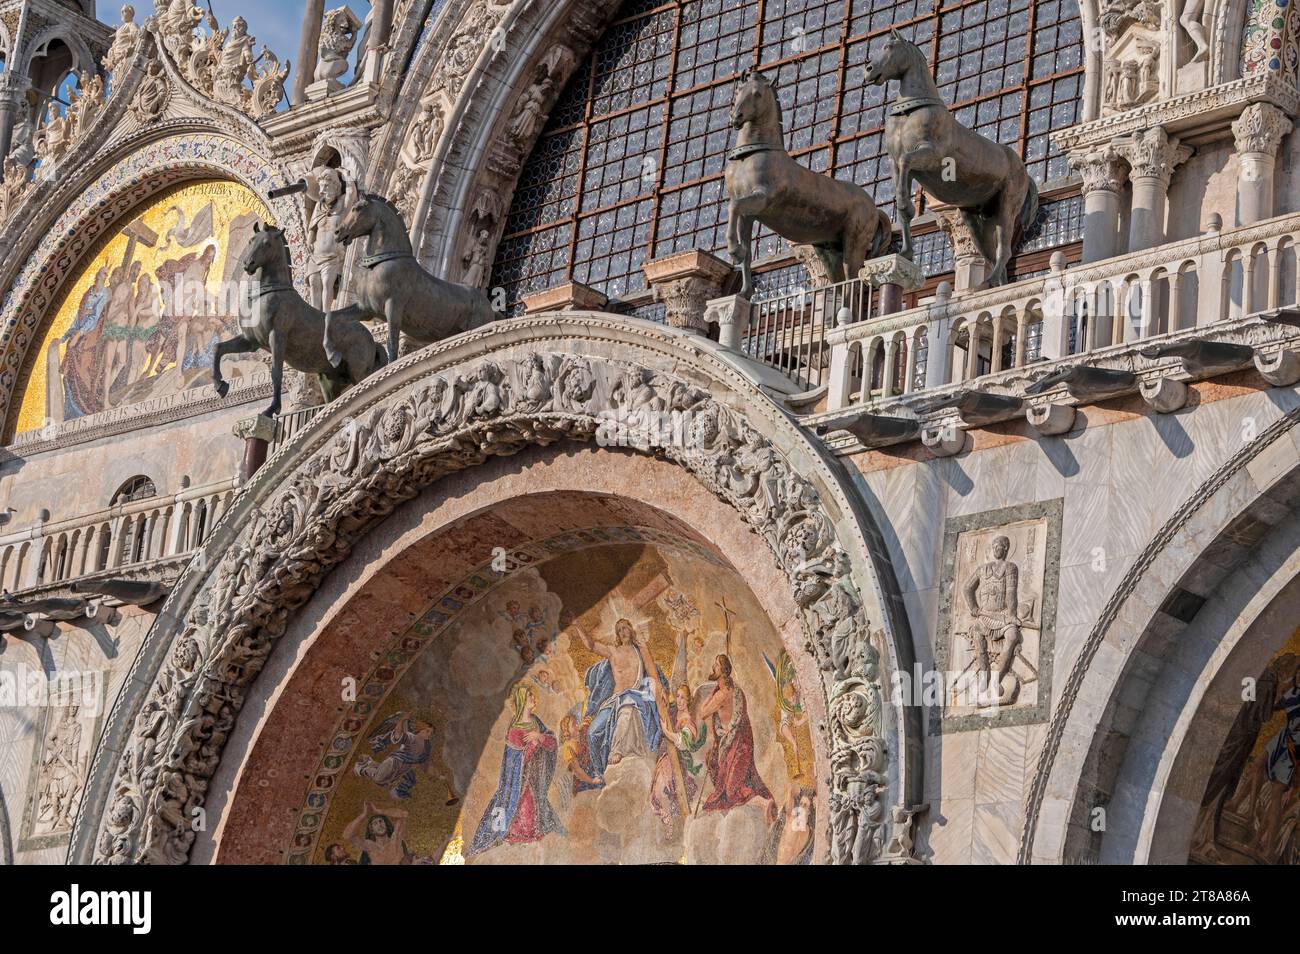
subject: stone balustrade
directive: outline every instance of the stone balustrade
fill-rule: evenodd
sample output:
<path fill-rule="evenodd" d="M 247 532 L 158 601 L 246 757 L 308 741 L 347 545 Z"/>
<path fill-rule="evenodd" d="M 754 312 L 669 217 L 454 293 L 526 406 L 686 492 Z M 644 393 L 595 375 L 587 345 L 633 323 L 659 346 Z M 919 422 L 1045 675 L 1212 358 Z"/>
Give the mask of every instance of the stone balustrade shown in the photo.
<path fill-rule="evenodd" d="M 841 317 L 855 320 L 828 323 L 815 306 L 819 293 L 852 301 L 852 282 L 802 295 L 811 304 L 781 323 L 783 338 L 799 346 L 768 357 L 763 348 L 747 347 L 750 354 L 778 366 L 799 365 L 792 377 L 825 381 L 828 411 L 886 402 L 918 392 L 958 385 L 1043 362 L 1091 356 L 1102 350 L 1216 325 L 1294 304 L 1300 299 L 1300 272 L 1297 268 L 1296 243 L 1300 236 L 1300 214 L 1292 214 L 1225 231 L 1217 220 L 1209 222 L 1204 235 L 1066 270 L 1059 254 L 1047 273 L 990 290 L 953 293 L 944 285 L 933 299 L 910 309 L 883 315 L 866 308 Z M 750 323 L 750 340 L 764 338 L 764 328 Z M 824 339 L 828 357 L 807 342 Z"/>
<path fill-rule="evenodd" d="M 73 581 L 109 571 L 123 570 L 193 553 L 210 534 L 240 485 L 238 479 L 228 479 L 196 487 L 184 487 L 178 493 L 127 502 L 93 513 L 57 521 L 43 521 L 0 534 L 0 588 L 14 593 Z"/>

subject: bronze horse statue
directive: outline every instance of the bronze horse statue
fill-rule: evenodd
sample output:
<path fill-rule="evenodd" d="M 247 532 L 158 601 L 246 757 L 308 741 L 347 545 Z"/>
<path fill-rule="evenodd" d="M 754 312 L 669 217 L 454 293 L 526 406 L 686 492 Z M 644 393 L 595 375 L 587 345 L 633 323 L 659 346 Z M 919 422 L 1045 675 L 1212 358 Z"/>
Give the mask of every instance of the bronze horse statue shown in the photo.
<path fill-rule="evenodd" d="M 959 209 L 979 251 L 992 268 L 982 288 L 1004 284 L 1018 229 L 1022 235 L 1035 221 L 1038 210 L 1038 189 L 1017 152 L 960 125 L 944 103 L 932 77 L 929 62 L 921 49 L 894 30 L 879 54 L 866 65 L 865 78 L 872 86 L 899 80 L 899 96 L 889 106 L 883 137 L 892 161 L 897 208 L 903 234 L 902 255 L 912 257 L 911 220 L 915 214 L 911 186 L 914 179 L 934 198 Z"/>
<path fill-rule="evenodd" d="M 742 296 L 749 297 L 753 290 L 752 261 L 753 224 L 757 221 L 792 243 L 812 245 L 834 283 L 856 277 L 864 262 L 881 254 L 891 241 L 891 226 L 888 217 L 877 208 L 870 195 L 858 185 L 813 172 L 796 162 L 786 151 L 781 111 L 774 86 L 758 72 L 750 72 L 738 85 L 730 119 L 737 132 L 737 145 L 728 153 L 724 180 L 729 201 L 728 246 L 733 262 L 741 266 L 743 278 Z"/>
<path fill-rule="evenodd" d="M 358 192 L 359 198 L 336 225 L 336 237 L 345 245 L 365 235 L 368 245 L 353 274 L 354 305 L 328 313 L 324 345 L 331 358 L 341 354 L 336 348 L 333 327 L 360 319 L 383 319 L 388 325 L 388 361 L 397 360 L 400 335 L 404 333 L 421 344 L 428 344 L 491 322 L 495 316 L 488 298 L 481 291 L 436 278 L 423 269 L 415 259 L 406 226 L 399 212 L 388 200 L 376 195 Z"/>
<path fill-rule="evenodd" d="M 293 286 L 288 247 L 282 230 L 256 223 L 254 233 L 239 260 L 246 274 L 254 277 L 250 289 L 251 304 L 241 305 L 239 320 L 240 335 L 217 344 L 212 363 L 213 385 L 223 398 L 230 388 L 220 372 L 223 356 L 264 350 L 272 354 L 272 402 L 263 414 L 274 417 L 280 410 L 283 365 L 287 362 L 294 370 L 318 375 L 324 397 L 328 402 L 387 362 L 384 349 L 376 343 L 370 332 L 359 322 L 335 322 L 334 339 L 342 359 L 337 365 L 327 358 L 324 347 L 325 315 L 305 301 Z"/>

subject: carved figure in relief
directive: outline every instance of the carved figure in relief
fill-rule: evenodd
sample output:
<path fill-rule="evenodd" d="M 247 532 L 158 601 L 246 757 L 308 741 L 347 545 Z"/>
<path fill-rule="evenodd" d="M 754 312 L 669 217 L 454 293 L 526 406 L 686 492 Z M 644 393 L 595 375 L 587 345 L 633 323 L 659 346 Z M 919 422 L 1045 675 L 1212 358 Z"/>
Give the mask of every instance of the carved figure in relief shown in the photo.
<path fill-rule="evenodd" d="M 972 621 L 967 636 L 977 661 L 980 680 L 979 689 L 982 703 L 1011 704 L 1019 691 L 1019 681 L 1011 669 L 1022 641 L 1019 590 L 1019 565 L 1008 559 L 1010 540 L 1005 536 L 996 536 L 990 545 L 990 558 L 964 583 L 963 592 Z"/>

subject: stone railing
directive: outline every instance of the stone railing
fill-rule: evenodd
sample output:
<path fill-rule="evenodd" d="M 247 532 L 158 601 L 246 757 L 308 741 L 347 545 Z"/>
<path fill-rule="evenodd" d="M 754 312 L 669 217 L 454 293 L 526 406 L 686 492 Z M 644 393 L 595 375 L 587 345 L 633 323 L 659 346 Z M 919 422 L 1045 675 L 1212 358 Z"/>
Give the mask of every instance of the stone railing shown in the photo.
<path fill-rule="evenodd" d="M 136 577 L 135 569 L 189 555 L 209 536 L 240 484 L 236 478 L 196 487 L 185 487 L 174 495 L 158 496 L 124 503 L 93 513 L 58 521 L 42 521 L 0 535 L 0 589 L 18 593 L 97 576 Z"/>
<path fill-rule="evenodd" d="M 831 411 L 882 403 L 1048 361 L 1087 356 L 1104 349 L 1227 322 L 1294 304 L 1300 299 L 1296 244 L 1300 236 L 1300 214 L 1290 214 L 1226 232 L 1211 220 L 1204 235 L 1066 270 L 1063 255 L 1056 255 L 1047 273 L 995 289 L 954 294 L 943 284 L 933 300 L 907 310 L 868 314 L 861 320 L 826 323 L 826 313 L 808 306 L 797 323 L 785 322 L 781 332 L 791 344 L 786 353 L 746 347 L 745 351 L 801 381 L 809 379 L 827 384 L 826 408 Z M 850 282 L 833 288 L 836 298 L 853 298 Z M 751 320 L 748 336 L 759 341 L 764 331 Z M 806 346 L 802 335 L 824 347 Z"/>

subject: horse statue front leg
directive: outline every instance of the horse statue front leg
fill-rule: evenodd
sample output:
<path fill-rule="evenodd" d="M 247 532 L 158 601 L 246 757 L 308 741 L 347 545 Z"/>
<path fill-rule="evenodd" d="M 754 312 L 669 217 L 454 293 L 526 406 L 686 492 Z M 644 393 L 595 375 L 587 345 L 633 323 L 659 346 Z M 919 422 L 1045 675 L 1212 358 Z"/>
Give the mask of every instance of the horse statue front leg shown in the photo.
<path fill-rule="evenodd" d="M 752 236 L 754 219 L 739 212 L 737 200 L 732 199 L 729 205 L 728 222 L 728 243 L 729 253 L 734 265 L 741 266 L 743 281 L 740 296 L 747 299 L 751 297 L 753 292 L 752 257 Z"/>
<path fill-rule="evenodd" d="M 272 418 L 279 414 L 282 402 L 281 393 L 286 340 L 284 333 L 278 330 L 272 330 L 270 337 L 270 349 L 272 357 L 271 375 L 272 395 L 271 403 L 263 413 L 264 416 Z"/>
<path fill-rule="evenodd" d="M 896 211 L 900 223 L 902 238 L 900 253 L 902 257 L 911 260 L 913 255 L 911 223 L 916 211 L 911 193 L 912 185 L 912 175 L 909 157 L 905 155 L 892 160 Z"/>
<path fill-rule="evenodd" d="M 218 342 L 215 348 L 212 363 L 212 382 L 218 396 L 223 398 L 228 394 L 229 384 L 223 378 L 221 371 L 221 362 L 224 356 L 229 355 L 250 353 L 257 350 L 257 346 L 249 341 L 241 335 Z"/>
<path fill-rule="evenodd" d="M 385 303 L 384 308 L 388 330 L 388 364 L 397 362 L 400 343 L 401 325 L 401 306 L 395 298 L 389 298 Z"/>

